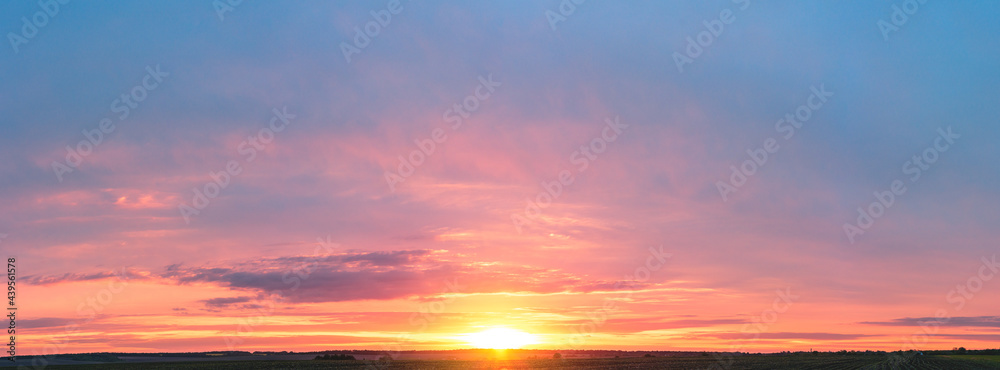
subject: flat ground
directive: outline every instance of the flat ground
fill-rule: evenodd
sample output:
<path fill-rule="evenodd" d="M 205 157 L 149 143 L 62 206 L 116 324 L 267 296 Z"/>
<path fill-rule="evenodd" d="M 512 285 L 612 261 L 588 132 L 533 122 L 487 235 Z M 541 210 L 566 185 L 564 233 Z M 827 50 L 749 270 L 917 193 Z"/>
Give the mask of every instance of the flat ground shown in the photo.
<path fill-rule="evenodd" d="M 117 363 L 65 366 L 55 365 L 48 368 L 56 369 L 233 369 L 409 369 L 617 369 L 863 369 L 1000 369 L 1000 356 L 973 355 L 963 356 L 916 356 L 906 359 L 895 358 L 887 355 L 860 354 L 856 355 L 824 354 L 796 354 L 786 355 L 742 356 L 730 358 L 717 358 L 710 356 L 689 357 L 617 358 L 595 359 L 549 359 L 480 361 L 458 360 L 399 360 L 388 362 L 364 361 L 223 361 L 174 363 Z"/>

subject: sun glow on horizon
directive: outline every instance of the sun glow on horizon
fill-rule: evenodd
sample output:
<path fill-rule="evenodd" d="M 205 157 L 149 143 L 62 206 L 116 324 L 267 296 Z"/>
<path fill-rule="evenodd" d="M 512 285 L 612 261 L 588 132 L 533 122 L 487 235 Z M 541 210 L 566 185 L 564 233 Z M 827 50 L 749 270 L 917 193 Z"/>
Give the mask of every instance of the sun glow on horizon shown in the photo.
<path fill-rule="evenodd" d="M 462 339 L 477 348 L 498 349 L 515 349 L 530 345 L 539 343 L 538 337 L 532 334 L 517 330 L 503 327 L 496 327 L 476 333 L 465 334 Z"/>

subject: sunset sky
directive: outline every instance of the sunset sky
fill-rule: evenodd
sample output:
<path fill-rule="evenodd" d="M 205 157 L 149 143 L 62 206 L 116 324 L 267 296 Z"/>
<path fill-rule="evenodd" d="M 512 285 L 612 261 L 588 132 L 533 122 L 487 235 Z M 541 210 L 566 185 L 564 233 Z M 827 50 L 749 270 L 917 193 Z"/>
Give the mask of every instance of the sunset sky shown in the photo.
<path fill-rule="evenodd" d="M 431 1 L 309 2 L 203 1 L 5 3 L 0 6 L 0 130 L 0 252 L 16 259 L 19 354 L 233 350 L 416 349 L 470 348 L 474 334 L 491 329 L 528 333 L 525 348 L 753 351 L 995 348 L 1000 340 L 1000 191 L 1000 27 L 997 2 L 786 2 L 749 0 L 692 2 L 508 1 L 480 4 Z"/>

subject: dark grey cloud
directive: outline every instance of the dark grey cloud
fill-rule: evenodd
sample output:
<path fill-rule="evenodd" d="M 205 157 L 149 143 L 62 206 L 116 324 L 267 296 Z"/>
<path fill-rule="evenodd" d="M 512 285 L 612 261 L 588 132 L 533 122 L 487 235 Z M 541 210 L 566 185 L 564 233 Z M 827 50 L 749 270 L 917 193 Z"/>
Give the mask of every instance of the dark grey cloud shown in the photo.
<path fill-rule="evenodd" d="M 244 303 L 252 301 L 254 297 L 245 297 L 223 297 L 207 299 L 202 301 L 206 306 L 211 307 L 228 307 L 234 304 L 239 303 Z"/>
<path fill-rule="evenodd" d="M 120 279 L 124 280 L 141 279 L 148 279 L 144 274 L 137 274 L 135 270 L 126 270 L 93 272 L 85 273 L 66 273 L 59 275 L 29 275 L 19 279 L 26 284 L 39 285 L 48 285 L 66 282 L 83 281 L 89 281 L 107 279 Z"/>
<path fill-rule="evenodd" d="M 625 281 L 616 289 L 613 282 L 601 281 L 585 281 L 566 273 L 518 265 L 514 266 L 500 264 L 483 269 L 435 257 L 425 250 L 362 253 L 354 252 L 324 256 L 293 256 L 238 262 L 235 268 L 167 266 L 160 277 L 175 281 L 179 284 L 212 283 L 238 291 L 257 294 L 256 298 L 245 296 L 215 298 L 203 301 L 208 309 L 218 309 L 251 302 L 255 299 L 286 299 L 292 302 L 329 302 L 374 299 L 378 300 L 411 297 L 420 300 L 434 300 L 443 293 L 475 293 L 520 292 L 542 294 L 562 292 L 589 292 L 602 290 L 620 290 L 647 287 L 648 283 L 630 285 Z"/>
<path fill-rule="evenodd" d="M 872 321 L 860 322 L 863 324 L 887 326 L 937 326 L 960 327 L 995 327 L 1000 328 L 1000 316 L 961 316 L 957 317 L 943 318 L 932 317 L 900 318 L 887 321 Z"/>
<path fill-rule="evenodd" d="M 75 322 L 79 321 L 79 319 L 57 318 L 50 318 L 27 319 L 17 319 L 17 327 L 23 329 L 35 329 L 59 327 Z"/>

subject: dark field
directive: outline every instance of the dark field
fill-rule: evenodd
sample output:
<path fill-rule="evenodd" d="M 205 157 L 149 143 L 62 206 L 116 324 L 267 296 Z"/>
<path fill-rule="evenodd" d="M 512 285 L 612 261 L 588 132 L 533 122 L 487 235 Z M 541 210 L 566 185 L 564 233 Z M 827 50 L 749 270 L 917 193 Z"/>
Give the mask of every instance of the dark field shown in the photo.
<path fill-rule="evenodd" d="M 462 360 L 398 360 L 386 362 L 366 361 L 225 361 L 170 363 L 121 363 L 63 366 L 50 366 L 51 369 L 267 369 L 711 369 L 912 369 L 1000 369 L 1000 356 L 990 355 L 960 356 L 916 356 L 906 359 L 884 355 L 847 354 L 795 354 L 788 355 L 739 356 L 730 358 L 701 357 L 676 357 L 581 359 L 549 359 L 480 361 Z"/>

